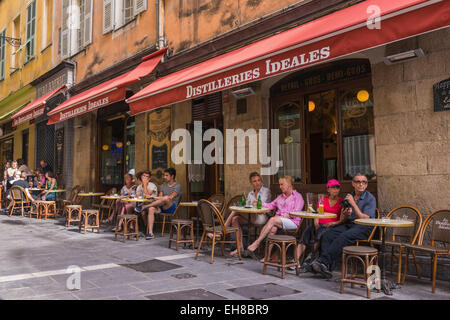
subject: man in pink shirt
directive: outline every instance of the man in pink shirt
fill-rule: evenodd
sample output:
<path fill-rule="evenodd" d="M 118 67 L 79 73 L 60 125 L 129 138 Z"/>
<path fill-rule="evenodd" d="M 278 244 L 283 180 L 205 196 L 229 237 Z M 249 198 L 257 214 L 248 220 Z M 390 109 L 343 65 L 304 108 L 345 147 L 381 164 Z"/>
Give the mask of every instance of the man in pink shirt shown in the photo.
<path fill-rule="evenodd" d="M 255 251 L 266 237 L 266 236 L 276 234 L 278 229 L 289 230 L 296 230 L 299 224 L 300 224 L 301 218 L 297 217 L 290 217 L 288 213 L 295 211 L 301 211 L 304 205 L 304 201 L 301 195 L 297 191 L 293 189 L 293 184 L 294 180 L 291 176 L 286 176 L 279 179 L 280 188 L 282 192 L 275 200 L 269 203 L 263 203 L 263 206 L 272 210 L 277 209 L 276 215 L 270 219 L 261 231 L 260 236 L 249 246 L 244 254 L 248 255 L 256 259 Z"/>

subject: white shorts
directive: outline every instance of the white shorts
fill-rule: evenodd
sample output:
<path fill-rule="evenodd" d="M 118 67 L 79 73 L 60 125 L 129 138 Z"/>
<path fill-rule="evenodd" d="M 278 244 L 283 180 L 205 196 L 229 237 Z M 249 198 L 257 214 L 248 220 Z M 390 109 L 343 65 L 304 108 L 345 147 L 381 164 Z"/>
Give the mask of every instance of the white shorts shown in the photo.
<path fill-rule="evenodd" d="M 267 222 L 268 218 L 266 214 L 264 213 L 262 213 L 258 214 L 257 212 L 255 219 L 253 223 L 256 225 L 263 225 Z"/>
<path fill-rule="evenodd" d="M 297 229 L 297 226 L 291 219 L 287 218 L 280 218 L 282 222 L 284 231 L 285 230 L 293 230 Z"/>

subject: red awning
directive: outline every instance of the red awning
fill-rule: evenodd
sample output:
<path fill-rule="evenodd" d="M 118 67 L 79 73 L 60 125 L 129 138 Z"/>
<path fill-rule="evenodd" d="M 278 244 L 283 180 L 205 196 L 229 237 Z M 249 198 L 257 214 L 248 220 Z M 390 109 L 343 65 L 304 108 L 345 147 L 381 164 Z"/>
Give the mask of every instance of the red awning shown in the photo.
<path fill-rule="evenodd" d="M 51 98 L 57 94 L 67 86 L 64 85 L 52 91 L 30 103 L 23 108 L 12 116 L 13 122 L 13 126 L 16 126 L 29 120 L 34 119 L 40 116 L 44 113 L 45 107 L 46 102 Z"/>
<path fill-rule="evenodd" d="M 56 123 L 80 115 L 125 99 L 126 89 L 127 85 L 137 82 L 143 77 L 151 73 L 162 58 L 166 51 L 166 47 L 147 56 L 141 59 L 143 62 L 134 69 L 128 72 L 80 93 L 70 98 L 60 105 L 48 113 L 50 117 L 48 124 Z"/>
<path fill-rule="evenodd" d="M 316 64 L 416 35 L 447 27 L 450 21 L 450 1 L 430 0 L 368 0 L 267 38 L 158 79 L 127 100 L 133 115 L 146 111 L 259 80 Z M 374 24 L 368 25 L 368 20 L 377 12 L 381 28 L 373 28 Z"/>

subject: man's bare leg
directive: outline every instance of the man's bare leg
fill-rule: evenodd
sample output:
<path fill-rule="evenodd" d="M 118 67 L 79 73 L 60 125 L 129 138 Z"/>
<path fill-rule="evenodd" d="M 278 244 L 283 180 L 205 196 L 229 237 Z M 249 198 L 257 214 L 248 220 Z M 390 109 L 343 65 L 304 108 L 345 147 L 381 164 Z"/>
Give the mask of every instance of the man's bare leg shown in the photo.
<path fill-rule="evenodd" d="M 268 234 L 272 232 L 272 228 L 275 227 L 280 230 L 283 226 L 282 220 L 279 216 L 275 216 L 275 217 L 270 218 L 266 225 L 265 225 L 261 231 L 260 236 L 249 246 L 248 246 L 247 250 L 252 251 L 254 252 L 259 246 L 261 242 L 265 239 Z"/>

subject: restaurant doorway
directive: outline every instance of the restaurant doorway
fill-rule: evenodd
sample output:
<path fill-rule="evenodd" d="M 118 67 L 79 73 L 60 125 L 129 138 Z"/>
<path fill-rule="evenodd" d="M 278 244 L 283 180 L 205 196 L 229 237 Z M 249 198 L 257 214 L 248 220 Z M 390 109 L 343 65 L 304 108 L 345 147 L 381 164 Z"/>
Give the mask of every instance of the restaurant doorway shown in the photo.
<path fill-rule="evenodd" d="M 189 200 L 194 201 L 201 199 L 206 199 L 215 194 L 224 194 L 224 165 L 215 163 L 213 164 L 193 164 L 194 155 L 191 151 L 192 163 L 187 165 L 187 181 Z M 214 128 L 219 130 L 223 133 L 222 98 L 221 91 L 201 98 L 192 100 L 192 123 L 188 124 L 187 128 L 191 135 L 191 150 L 194 150 L 194 121 L 201 121 L 202 127 L 202 136 L 206 130 Z M 212 142 L 210 141 L 202 141 L 202 151 Z"/>
<path fill-rule="evenodd" d="M 1 140 L 0 141 L 0 164 L 2 169 L 4 169 L 7 161 L 13 160 L 14 140 L 13 136 L 12 137 Z"/>
<path fill-rule="evenodd" d="M 99 120 L 99 144 L 100 148 L 99 153 L 99 179 L 97 180 L 100 184 L 99 189 L 102 193 L 114 188 L 120 190 L 124 184 L 123 175 L 131 171 L 134 175 L 135 153 L 135 136 L 134 132 L 135 124 L 134 117 L 129 117 L 125 114 Z"/>

